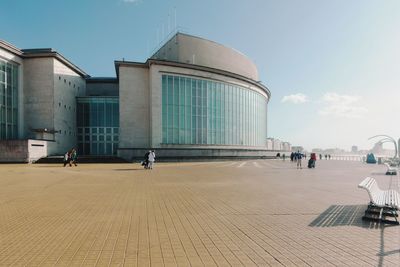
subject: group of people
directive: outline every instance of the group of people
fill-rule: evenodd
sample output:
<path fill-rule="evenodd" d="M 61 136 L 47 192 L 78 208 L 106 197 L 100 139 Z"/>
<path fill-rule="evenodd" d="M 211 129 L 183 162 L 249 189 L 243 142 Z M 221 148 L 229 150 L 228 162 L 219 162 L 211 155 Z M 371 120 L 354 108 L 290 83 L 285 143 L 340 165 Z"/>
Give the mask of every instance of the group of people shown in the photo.
<path fill-rule="evenodd" d="M 75 148 L 72 148 L 72 149 L 68 151 L 65 153 L 63 162 L 64 164 L 64 168 L 68 163 L 70 167 L 71 167 L 73 163 L 76 167 L 77 165 L 77 152 Z"/>
<path fill-rule="evenodd" d="M 72 150 L 67 151 L 64 155 L 63 161 L 64 167 L 68 165 L 69 165 L 71 168 L 73 163 L 76 167 L 77 165 L 77 158 L 78 158 L 77 154 L 77 150 L 74 148 L 70 149 Z M 153 166 L 155 161 L 156 155 L 155 157 L 155 152 L 154 150 L 150 150 L 145 154 L 144 159 L 141 163 L 142 167 L 143 165 L 145 169 L 153 169 Z"/>
<path fill-rule="evenodd" d="M 299 151 L 296 152 L 292 152 L 290 156 L 290 158 L 292 162 L 295 161 L 296 163 L 296 165 L 298 169 L 300 168 L 301 170 L 302 166 L 302 158 L 307 156 Z"/>
<path fill-rule="evenodd" d="M 143 165 L 145 169 L 153 169 L 153 167 L 155 159 L 155 152 L 154 150 L 150 150 L 145 154 L 144 159 L 141 164 Z"/>
<path fill-rule="evenodd" d="M 302 169 L 302 159 L 307 157 L 305 153 L 302 153 L 299 151 L 295 152 L 292 152 L 290 156 L 290 158 L 292 162 L 296 162 L 297 169 Z M 315 163 L 317 159 L 317 157 L 315 153 L 311 153 L 310 158 L 308 161 L 308 168 L 315 168 Z"/>
<path fill-rule="evenodd" d="M 328 155 L 326 153 L 324 156 L 326 161 L 328 158 L 331 159 L 331 155 L 329 153 Z M 319 154 L 320 161 L 321 159 L 322 161 L 322 156 L 323 158 L 322 154 Z"/>

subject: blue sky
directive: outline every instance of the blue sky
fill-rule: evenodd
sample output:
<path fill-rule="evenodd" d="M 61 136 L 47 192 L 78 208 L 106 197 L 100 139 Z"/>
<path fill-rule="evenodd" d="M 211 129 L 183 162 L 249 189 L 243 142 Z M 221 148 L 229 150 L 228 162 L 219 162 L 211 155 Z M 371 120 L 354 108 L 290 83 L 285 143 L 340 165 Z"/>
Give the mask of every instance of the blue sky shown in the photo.
<path fill-rule="evenodd" d="M 115 76 L 113 61 L 119 59 L 144 61 L 156 46 L 164 24 L 164 37 L 168 31 L 168 21 L 172 30 L 176 11 L 176 22 L 182 31 L 212 40 L 241 51 L 254 61 L 258 67 L 261 81 L 271 89 L 272 96 L 269 106 L 268 136 L 288 141 L 295 145 L 302 145 L 309 149 L 319 147 L 323 148 L 340 147 L 349 150 L 351 145 L 357 145 L 362 148 L 369 148 L 374 144 L 366 139 L 372 135 L 384 133 L 400 138 L 399 104 L 400 98 L 400 15 L 400 1 L 396 0 L 278 0 L 250 0 L 246 1 L 228 0 L 159 0 L 38 0 L 32 1 L 12 0 L 0 0 L 0 38 L 22 48 L 51 47 L 93 76 Z"/>

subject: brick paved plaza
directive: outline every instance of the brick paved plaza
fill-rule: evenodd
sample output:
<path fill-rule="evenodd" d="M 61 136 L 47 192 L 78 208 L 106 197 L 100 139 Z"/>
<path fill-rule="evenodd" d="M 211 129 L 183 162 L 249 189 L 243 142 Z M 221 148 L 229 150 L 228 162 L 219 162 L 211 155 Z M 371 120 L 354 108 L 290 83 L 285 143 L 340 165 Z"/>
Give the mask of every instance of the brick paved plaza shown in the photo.
<path fill-rule="evenodd" d="M 398 187 L 398 177 L 384 176 L 385 167 L 381 165 L 368 165 L 358 162 L 332 161 L 317 161 L 317 168 L 297 170 L 293 163 L 275 160 L 258 160 L 254 161 L 183 163 L 158 163 L 153 171 L 145 171 L 137 164 L 90 164 L 64 168 L 57 165 L 0 165 L 0 266 L 160 266 L 374 266 L 398 266 L 400 259 L 400 226 L 383 226 L 363 222 L 361 218 L 368 202 L 367 192 L 357 188 L 358 183 L 366 176 L 374 176 L 382 188 Z"/>

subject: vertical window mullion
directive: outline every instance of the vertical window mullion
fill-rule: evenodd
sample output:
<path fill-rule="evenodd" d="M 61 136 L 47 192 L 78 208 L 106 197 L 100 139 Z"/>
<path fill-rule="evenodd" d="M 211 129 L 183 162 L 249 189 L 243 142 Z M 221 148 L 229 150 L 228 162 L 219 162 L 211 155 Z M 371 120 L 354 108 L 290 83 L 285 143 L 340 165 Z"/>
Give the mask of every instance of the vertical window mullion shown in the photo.
<path fill-rule="evenodd" d="M 8 103 L 7 97 L 8 99 L 8 91 L 7 74 L 7 64 L 5 64 L 5 77 L 4 81 L 5 95 L 5 103 L 4 101 L 5 110 L 4 108 L 5 117 L 4 121 L 5 125 L 5 139 L 8 139 L 8 105 L 7 101 Z"/>

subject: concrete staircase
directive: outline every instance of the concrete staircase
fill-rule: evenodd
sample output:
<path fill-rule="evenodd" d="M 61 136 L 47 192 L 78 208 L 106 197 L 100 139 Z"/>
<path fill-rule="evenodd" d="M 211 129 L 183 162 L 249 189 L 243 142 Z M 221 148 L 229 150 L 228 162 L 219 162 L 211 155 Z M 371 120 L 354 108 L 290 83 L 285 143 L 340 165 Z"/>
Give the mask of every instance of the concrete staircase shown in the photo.
<path fill-rule="evenodd" d="M 78 159 L 78 163 L 127 163 L 127 161 L 121 158 L 113 156 L 79 156 Z M 47 156 L 49 157 L 40 158 L 39 160 L 35 161 L 35 163 L 53 164 L 62 164 L 63 162 L 63 156 Z"/>

